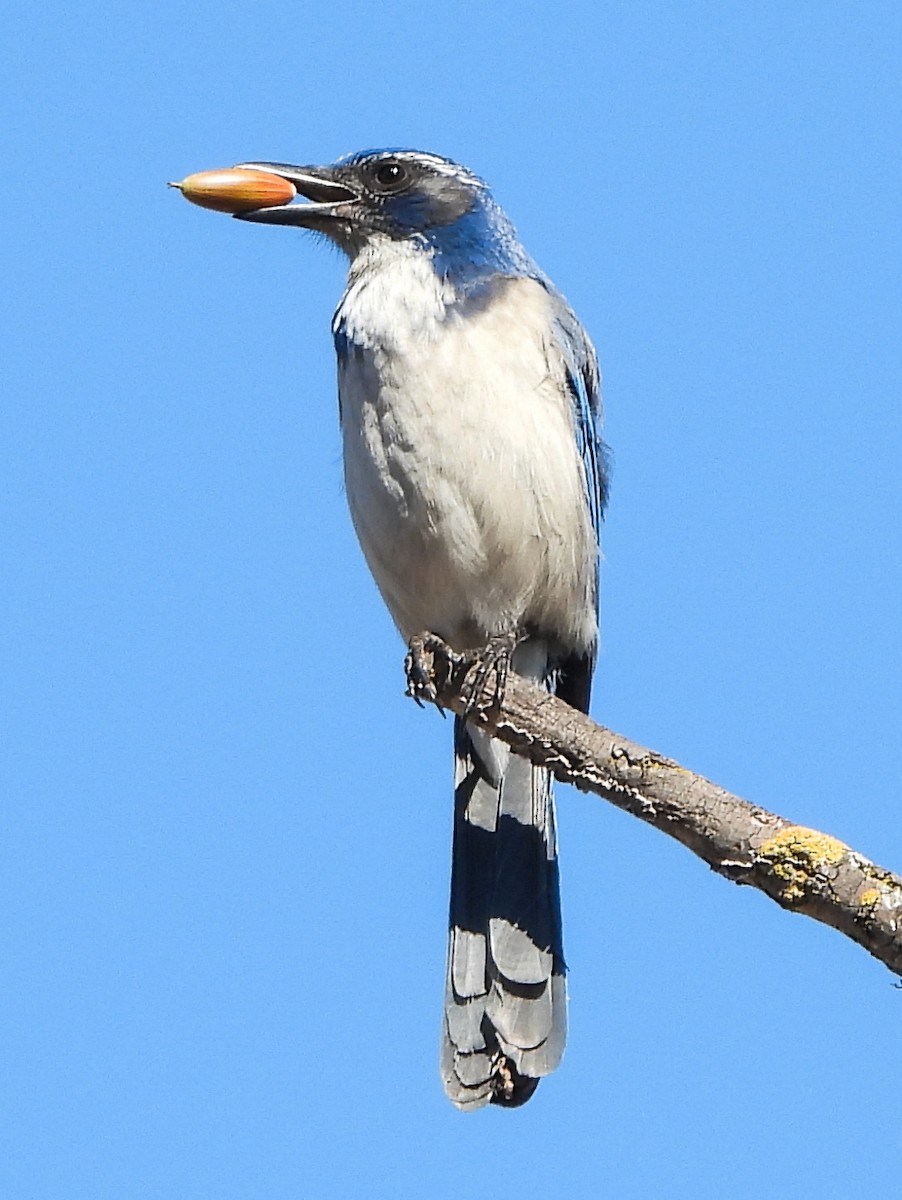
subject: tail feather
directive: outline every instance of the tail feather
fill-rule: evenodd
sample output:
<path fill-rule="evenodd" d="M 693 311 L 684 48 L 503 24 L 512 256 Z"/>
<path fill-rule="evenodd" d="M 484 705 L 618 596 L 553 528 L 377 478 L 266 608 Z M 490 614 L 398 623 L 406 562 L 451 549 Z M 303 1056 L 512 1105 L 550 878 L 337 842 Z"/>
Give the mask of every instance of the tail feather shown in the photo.
<path fill-rule="evenodd" d="M 477 1108 L 491 1102 L 511 1106 L 523 1103 L 533 1093 L 540 1077 L 553 1071 L 561 1060 L 566 1033 L 566 986 L 562 945 L 555 827 L 550 775 L 458 718 L 455 722 L 455 808 L 450 927 L 441 1072 L 448 1095 L 461 1109 Z M 545 648 L 527 644 L 515 653 L 513 668 L 545 682 Z"/>

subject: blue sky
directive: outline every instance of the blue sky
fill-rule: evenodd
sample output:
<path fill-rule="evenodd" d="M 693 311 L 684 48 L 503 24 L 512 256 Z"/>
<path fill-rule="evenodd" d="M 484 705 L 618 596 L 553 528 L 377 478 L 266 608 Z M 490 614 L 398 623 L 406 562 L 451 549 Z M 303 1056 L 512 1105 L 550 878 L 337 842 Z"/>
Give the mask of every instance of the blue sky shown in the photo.
<path fill-rule="evenodd" d="M 458 157 L 490 180 L 530 250 L 573 302 L 599 347 L 615 473 L 605 540 L 602 647 L 594 715 L 754 801 L 841 837 L 888 867 L 902 868 L 899 785 L 902 547 L 898 53 L 902 16 L 897 3 L 598 3 L 380 6 L 210 3 L 77 7 L 13 5 L 4 71 L 4 279 L 2 704 L 0 1192 L 8 1198 L 215 1197 L 219 1200 L 479 1195 L 743 1198 L 803 1193 L 838 1199 L 899 1185 L 902 995 L 885 969 L 843 938 L 724 882 L 675 844 L 597 801 L 562 789 L 559 799 L 572 1029 L 565 1064 L 523 1111 L 459 1115 L 444 1100 L 436 1071 L 450 832 L 450 726 L 403 698 L 402 650 L 358 553 L 343 501 L 329 319 L 343 282 L 340 257 L 293 230 L 251 227 L 187 205 L 163 185 L 192 171 L 257 158 L 317 163 L 368 145 L 409 145 Z"/>

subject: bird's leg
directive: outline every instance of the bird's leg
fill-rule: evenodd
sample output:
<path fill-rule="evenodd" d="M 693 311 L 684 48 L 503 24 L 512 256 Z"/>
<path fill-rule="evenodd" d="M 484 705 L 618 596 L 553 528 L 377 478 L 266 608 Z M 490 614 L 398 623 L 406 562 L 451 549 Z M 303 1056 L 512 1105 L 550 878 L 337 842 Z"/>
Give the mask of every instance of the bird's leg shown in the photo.
<path fill-rule="evenodd" d="M 456 653 L 444 640 L 428 631 L 411 637 L 405 659 L 406 693 L 422 707 L 425 701 L 435 705 L 442 711 L 439 696 L 449 685 L 467 698 L 463 715 L 465 719 L 477 712 L 500 706 L 503 701 L 512 655 L 522 638 L 513 632 L 495 635 L 480 649 Z M 471 682 L 464 692 L 461 686 L 463 679 L 475 664 Z M 494 686 L 489 688 L 489 677 L 494 673 Z"/>
<path fill-rule="evenodd" d="M 467 718 L 475 712 L 500 706 L 503 702 L 512 654 L 522 638 L 514 633 L 510 632 L 493 636 L 478 652 L 478 662 L 469 691 L 463 716 Z M 486 698 L 484 694 L 489 677 L 494 672 L 495 679 L 490 698 Z"/>
<path fill-rule="evenodd" d="M 409 641 L 405 664 L 407 684 L 406 694 L 411 697 L 422 707 L 424 701 L 437 705 L 442 710 L 438 702 L 437 681 L 441 688 L 442 681 L 453 672 L 461 660 L 442 639 L 435 635 L 427 632 L 416 635 Z"/>

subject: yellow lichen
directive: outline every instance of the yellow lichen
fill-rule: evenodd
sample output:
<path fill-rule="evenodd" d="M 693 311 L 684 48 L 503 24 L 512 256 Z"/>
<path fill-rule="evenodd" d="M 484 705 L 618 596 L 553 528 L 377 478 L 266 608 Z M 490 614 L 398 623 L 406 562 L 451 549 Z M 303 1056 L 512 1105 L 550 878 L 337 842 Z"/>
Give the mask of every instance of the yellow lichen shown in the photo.
<path fill-rule="evenodd" d="M 837 839 L 809 828 L 793 825 L 782 829 L 763 844 L 758 852 L 760 858 L 768 860 L 773 875 L 783 882 L 782 897 L 788 903 L 799 903 L 813 889 L 816 876 L 824 874 L 826 868 L 837 865 L 849 851 L 848 847 Z"/>
<path fill-rule="evenodd" d="M 871 907 L 875 905 L 880 901 L 881 895 L 880 891 L 876 888 L 867 888 L 861 892 L 858 898 L 858 904 L 862 907 Z"/>

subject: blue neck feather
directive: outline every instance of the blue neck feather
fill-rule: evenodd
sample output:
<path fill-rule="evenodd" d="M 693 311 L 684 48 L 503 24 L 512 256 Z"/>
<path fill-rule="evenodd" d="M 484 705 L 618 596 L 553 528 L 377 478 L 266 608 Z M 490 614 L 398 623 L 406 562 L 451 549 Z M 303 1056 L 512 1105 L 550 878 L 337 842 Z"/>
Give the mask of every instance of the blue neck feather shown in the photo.
<path fill-rule="evenodd" d="M 440 277 L 447 279 L 465 294 L 494 277 L 540 276 L 540 270 L 521 245 L 511 224 L 500 208 L 491 199 L 484 199 L 471 210 L 449 225 L 434 226 L 423 231 L 423 239 L 433 254 L 433 268 Z"/>

